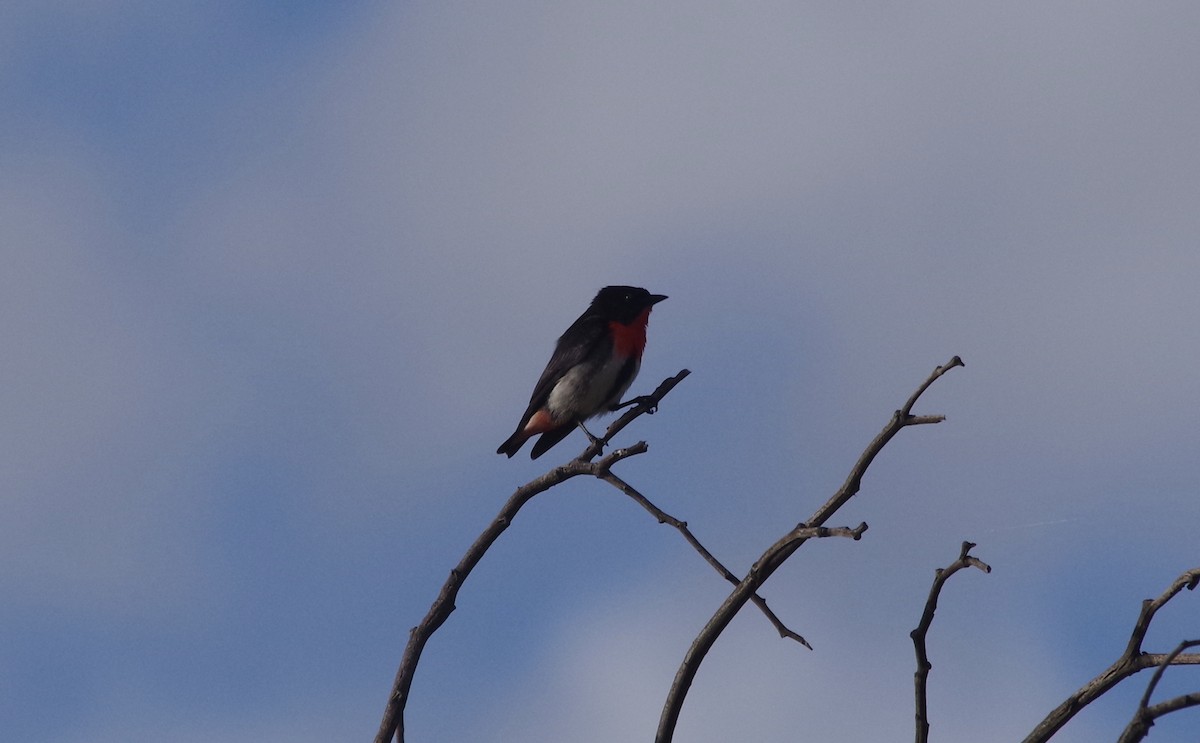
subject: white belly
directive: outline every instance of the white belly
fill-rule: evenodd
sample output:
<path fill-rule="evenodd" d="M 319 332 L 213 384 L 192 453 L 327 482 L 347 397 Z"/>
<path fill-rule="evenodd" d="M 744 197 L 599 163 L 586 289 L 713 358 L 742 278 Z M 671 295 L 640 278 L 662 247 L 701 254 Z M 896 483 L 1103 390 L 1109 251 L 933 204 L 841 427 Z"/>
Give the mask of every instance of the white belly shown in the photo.
<path fill-rule="evenodd" d="M 589 369 L 578 366 L 569 371 L 555 386 L 550 393 L 547 403 L 550 413 L 556 420 L 575 419 L 584 419 L 604 412 L 606 408 L 616 403 L 629 387 L 638 370 L 639 360 L 633 359 L 633 372 L 619 389 L 615 386 L 622 368 L 629 359 L 613 358 L 589 375 Z"/>

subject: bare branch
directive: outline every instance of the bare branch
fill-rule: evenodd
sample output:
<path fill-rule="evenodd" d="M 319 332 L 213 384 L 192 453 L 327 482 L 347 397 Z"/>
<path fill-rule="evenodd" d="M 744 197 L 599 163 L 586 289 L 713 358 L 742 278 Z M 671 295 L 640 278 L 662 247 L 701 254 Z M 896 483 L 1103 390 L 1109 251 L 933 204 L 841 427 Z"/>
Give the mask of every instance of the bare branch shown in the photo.
<path fill-rule="evenodd" d="M 1200 645 L 1200 640 L 1182 641 L 1157 667 L 1138 706 L 1143 709 L 1147 707 L 1156 687 L 1168 666 L 1186 649 Z"/>
<path fill-rule="evenodd" d="M 808 526 L 805 522 L 801 522 L 791 531 L 782 537 L 764 553 L 764 557 L 759 560 L 756 566 L 760 571 L 767 570 L 772 573 L 801 545 L 809 539 L 831 537 L 843 537 L 858 541 L 869 526 L 864 521 L 857 527 L 836 527 Z"/>
<path fill-rule="evenodd" d="M 739 584 L 739 579 L 722 564 L 693 534 L 686 523 L 661 510 L 641 493 L 620 478 L 607 472 L 599 477 L 627 495 L 657 519 L 659 523 L 668 524 L 680 532 L 688 543 L 726 580 L 735 585 Z M 811 650 L 812 646 L 799 634 L 787 627 L 769 607 L 762 597 L 756 594 L 750 597 L 775 628 L 782 638 L 791 638 Z"/>
<path fill-rule="evenodd" d="M 1200 706 L 1200 692 L 1194 692 L 1169 699 L 1146 709 L 1144 715 L 1144 728 L 1127 729 L 1117 743 L 1135 743 L 1142 740 L 1148 733 L 1155 720 L 1167 714 L 1191 707 Z"/>
<path fill-rule="evenodd" d="M 579 457 L 550 471 L 519 488 L 513 493 L 497 515 L 471 545 L 448 577 L 426 615 L 418 625 L 411 630 L 376 738 L 375 743 L 387 743 L 394 737 L 398 743 L 404 742 L 404 711 L 417 665 L 427 642 L 454 610 L 456 597 L 466 579 L 488 550 L 508 527 L 521 508 L 536 495 L 577 476 L 584 475 L 603 477 L 615 463 L 647 451 L 646 442 L 639 442 L 629 447 L 615 450 L 592 463 L 609 439 L 639 416 L 653 412 L 661 399 L 690 373 L 686 369 L 666 380 L 650 395 L 640 398 L 637 404 L 609 426 L 604 438 L 597 443 L 590 444 Z"/>
<path fill-rule="evenodd" d="M 949 370 L 958 367 L 965 367 L 965 364 L 959 356 L 955 355 L 945 364 L 937 367 L 934 371 L 914 392 L 908 399 L 899 412 L 906 417 L 911 416 L 911 410 L 917 401 L 930 386 Z M 930 420 L 921 420 L 917 423 L 936 422 L 944 421 L 944 416 L 929 416 Z"/>
<path fill-rule="evenodd" d="M 1166 669 L 1185 650 L 1192 647 L 1200 646 L 1200 640 L 1183 641 L 1158 665 L 1133 717 L 1117 743 L 1138 743 L 1146 736 L 1158 717 L 1187 707 L 1200 705 L 1200 693 L 1188 694 L 1173 698 L 1151 707 L 1149 703 L 1155 689 Z"/>
<path fill-rule="evenodd" d="M 927 679 L 932 666 L 927 656 L 926 639 L 933 620 L 941 590 L 950 577 L 964 568 L 974 567 L 986 573 L 991 573 L 991 567 L 974 557 L 969 555 L 969 551 L 977 545 L 965 540 L 961 546 L 959 558 L 945 569 L 938 569 L 917 628 L 910 633 L 916 653 L 917 669 L 915 673 L 916 735 L 916 743 L 927 743 L 930 726 L 928 721 L 927 698 Z"/>
<path fill-rule="evenodd" d="M 1185 588 L 1190 591 L 1195 589 L 1200 582 L 1200 567 L 1182 573 L 1157 599 L 1143 601 L 1143 606 L 1125 651 L 1126 655 L 1131 656 L 1140 652 L 1142 643 L 1156 612 Z"/>
<path fill-rule="evenodd" d="M 1126 678 L 1148 668 L 1164 665 L 1200 664 L 1200 653 L 1182 653 L 1171 658 L 1167 655 L 1142 652 L 1142 643 L 1156 612 L 1184 589 L 1193 590 L 1200 581 L 1200 567 L 1182 573 L 1158 598 L 1144 601 L 1128 643 L 1122 655 L 1107 669 L 1084 685 L 1048 714 L 1046 718 L 1025 738 L 1024 743 L 1045 743 L 1078 712 Z"/>
<path fill-rule="evenodd" d="M 704 658 L 722 632 L 774 571 L 807 541 L 808 537 L 792 537 L 790 533 L 766 551 L 717 610 L 694 640 L 678 670 L 665 702 L 656 737 L 656 743 L 670 743 L 687 693 Z M 956 356 L 944 365 L 936 368 L 868 446 L 859 458 L 842 487 L 804 523 L 804 528 L 821 527 L 847 502 L 859 491 L 862 478 L 875 457 L 898 432 L 907 426 L 939 422 L 942 416 L 913 417 L 910 411 L 922 393 L 948 370 L 964 363 Z"/>
<path fill-rule="evenodd" d="M 621 431 L 634 420 L 644 414 L 654 414 L 661 399 L 667 394 L 680 382 L 690 374 L 689 369 L 683 369 L 673 377 L 667 378 L 649 395 L 638 397 L 631 401 L 632 407 L 610 425 L 603 436 L 596 441 L 590 443 L 578 457 L 575 461 L 589 461 L 596 457 L 617 433 Z"/>

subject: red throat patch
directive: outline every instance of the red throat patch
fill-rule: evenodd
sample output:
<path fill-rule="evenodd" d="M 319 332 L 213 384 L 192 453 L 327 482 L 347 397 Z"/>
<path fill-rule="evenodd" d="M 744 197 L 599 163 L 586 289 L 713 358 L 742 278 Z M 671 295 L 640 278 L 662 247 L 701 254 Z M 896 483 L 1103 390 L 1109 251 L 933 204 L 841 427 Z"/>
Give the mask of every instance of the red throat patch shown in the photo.
<path fill-rule="evenodd" d="M 650 308 L 646 308 L 628 325 L 613 321 L 609 321 L 609 327 L 613 335 L 614 353 L 620 356 L 641 358 L 646 344 L 646 331 Z"/>

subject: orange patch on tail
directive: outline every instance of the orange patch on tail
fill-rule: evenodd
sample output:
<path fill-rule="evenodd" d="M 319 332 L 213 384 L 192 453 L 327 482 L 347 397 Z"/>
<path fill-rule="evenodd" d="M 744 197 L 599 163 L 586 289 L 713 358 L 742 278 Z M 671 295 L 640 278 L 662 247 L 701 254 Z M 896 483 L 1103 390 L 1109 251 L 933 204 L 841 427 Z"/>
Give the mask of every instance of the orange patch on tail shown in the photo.
<path fill-rule="evenodd" d="M 561 424 L 556 423 L 548 412 L 543 408 L 534 413 L 522 431 L 528 438 L 556 428 Z"/>

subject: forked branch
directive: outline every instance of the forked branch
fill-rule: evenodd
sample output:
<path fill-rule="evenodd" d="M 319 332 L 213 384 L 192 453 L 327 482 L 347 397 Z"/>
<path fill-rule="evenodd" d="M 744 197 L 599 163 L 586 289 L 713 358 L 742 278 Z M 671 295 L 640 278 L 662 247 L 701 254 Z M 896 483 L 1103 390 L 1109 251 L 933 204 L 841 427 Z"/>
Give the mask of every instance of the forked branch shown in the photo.
<path fill-rule="evenodd" d="M 653 415 L 657 410 L 658 405 L 664 396 L 670 392 L 673 388 L 690 374 L 690 370 L 684 369 L 673 377 L 666 378 L 650 395 L 638 397 L 626 404 L 633 403 L 631 407 L 610 425 L 603 436 L 589 444 L 574 461 L 589 462 L 600 454 L 614 436 L 643 414 Z"/>
<path fill-rule="evenodd" d="M 959 558 L 945 569 L 938 569 L 917 628 L 910 633 L 915 648 L 917 669 L 914 675 L 915 689 L 915 701 L 916 743 L 927 743 L 930 727 L 928 719 L 927 698 L 927 685 L 928 675 L 932 667 L 927 654 L 926 639 L 934 617 L 942 588 L 948 579 L 959 571 L 968 567 L 974 567 L 986 573 L 992 572 L 989 565 L 968 554 L 976 545 L 965 540 L 961 546 Z"/>
<path fill-rule="evenodd" d="M 637 490 L 620 478 L 610 472 L 600 477 L 639 504 L 660 522 L 674 527 L 695 550 L 724 578 L 735 586 L 739 584 L 739 579 L 720 562 L 694 535 L 690 530 L 687 523 L 678 519 L 663 511 Z M 805 638 L 785 625 L 769 607 L 764 598 L 754 593 L 751 599 L 773 625 L 781 638 L 791 638 L 811 650 L 812 647 Z"/>
<path fill-rule="evenodd" d="M 579 475 L 599 476 L 609 472 L 612 466 L 623 459 L 646 452 L 648 448 L 644 441 L 612 452 L 593 462 L 612 437 L 639 416 L 653 412 L 663 397 L 691 372 L 685 369 L 675 376 L 667 379 L 651 394 L 638 399 L 637 403 L 609 426 L 603 438 L 590 444 L 576 459 L 553 469 L 516 490 L 452 570 L 426 615 L 418 625 L 411 630 L 376 738 L 376 743 L 387 743 L 394 737 L 398 743 L 404 740 L 404 711 L 417 665 L 428 641 L 455 609 L 455 600 L 464 582 L 487 551 L 508 527 L 522 507 L 536 495 Z"/>
<path fill-rule="evenodd" d="M 1182 695 L 1152 706 L 1149 703 L 1154 691 L 1168 666 L 1185 650 L 1192 647 L 1200 646 L 1200 640 L 1183 641 L 1172 651 L 1156 669 L 1148 686 L 1131 721 L 1117 743 L 1138 743 L 1146 736 L 1158 717 L 1189 707 L 1200 705 L 1200 693 L 1193 693 Z"/>
<path fill-rule="evenodd" d="M 736 584 L 737 580 L 689 531 L 685 523 L 660 510 L 640 493 L 611 472 L 612 466 L 625 459 L 648 451 L 645 441 L 616 450 L 596 460 L 611 439 L 640 415 L 653 413 L 662 398 L 690 373 L 687 369 L 661 383 L 653 393 L 631 401 L 632 407 L 610 425 L 602 438 L 590 443 L 578 457 L 517 489 L 451 572 L 424 619 L 411 631 L 376 738 L 376 743 L 386 743 L 394 737 L 400 743 L 404 740 L 404 712 L 416 668 L 426 643 L 454 611 L 456 597 L 466 579 L 488 550 L 511 523 L 521 508 L 536 495 L 577 476 L 586 475 L 609 482 L 641 505 L 661 522 L 669 523 L 683 533 L 688 542 L 722 575 Z M 807 646 L 804 638 L 784 625 L 761 597 L 753 596 L 755 602 L 783 637 L 790 637 Z"/>
<path fill-rule="evenodd" d="M 1157 599 L 1145 599 L 1124 652 L 1110 667 L 1088 682 L 1059 705 L 1025 738 L 1024 743 L 1045 743 L 1078 712 L 1126 678 L 1147 668 L 1169 665 L 1200 664 L 1200 653 L 1179 653 L 1175 655 L 1147 653 L 1142 650 L 1143 641 L 1156 612 L 1184 589 L 1194 590 L 1200 582 L 1200 568 L 1195 568 L 1180 575 Z"/>
<path fill-rule="evenodd" d="M 841 488 L 807 520 L 771 546 L 759 559 L 717 610 L 693 642 L 678 670 L 665 702 L 656 737 L 656 743 L 671 743 L 683 703 L 701 663 L 722 632 L 774 571 L 810 538 L 823 535 L 815 531 L 821 527 L 860 490 L 862 479 L 874 458 L 899 431 L 908 426 L 935 423 L 945 420 L 943 416 L 913 416 L 911 410 L 923 392 L 947 371 L 964 363 L 957 355 L 945 364 L 936 368 L 908 399 L 859 457 Z M 861 530 L 845 530 L 844 535 L 861 536 Z"/>

